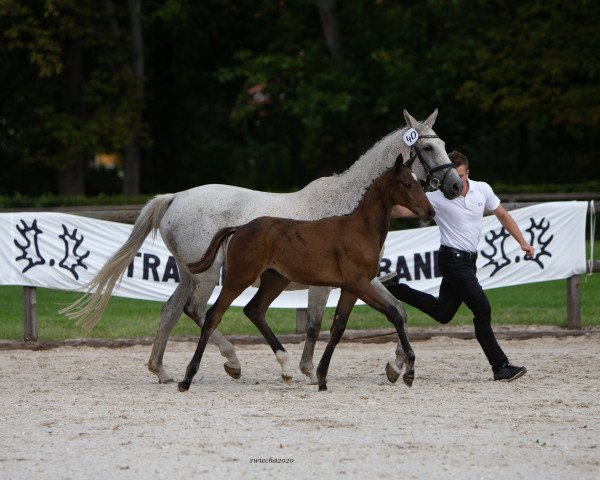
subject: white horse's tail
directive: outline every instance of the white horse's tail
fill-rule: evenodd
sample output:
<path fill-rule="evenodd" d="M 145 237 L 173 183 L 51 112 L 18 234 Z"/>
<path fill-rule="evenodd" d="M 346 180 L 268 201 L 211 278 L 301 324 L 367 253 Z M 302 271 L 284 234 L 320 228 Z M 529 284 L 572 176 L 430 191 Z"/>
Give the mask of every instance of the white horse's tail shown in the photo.
<path fill-rule="evenodd" d="M 156 196 L 145 204 L 138 217 L 129 238 L 124 244 L 110 259 L 84 288 L 85 294 L 71 305 L 59 311 L 70 319 L 78 319 L 77 324 L 82 324 L 85 329 L 90 330 L 98 323 L 108 303 L 112 292 L 120 280 L 125 270 L 129 265 L 142 245 L 145 239 L 153 230 L 155 235 L 160 223 L 175 194 L 165 194 Z"/>

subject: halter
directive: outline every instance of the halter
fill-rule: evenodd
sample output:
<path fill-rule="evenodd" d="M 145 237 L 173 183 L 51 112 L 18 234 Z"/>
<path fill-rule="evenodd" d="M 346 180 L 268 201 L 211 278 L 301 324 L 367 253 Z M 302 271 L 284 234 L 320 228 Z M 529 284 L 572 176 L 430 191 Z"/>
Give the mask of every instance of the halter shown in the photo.
<path fill-rule="evenodd" d="M 426 192 L 437 190 L 441 184 L 443 184 L 448 173 L 454 166 L 452 163 L 443 164 L 432 168 L 423 157 L 420 151 L 417 147 L 415 142 L 411 147 L 409 160 L 406 162 L 414 162 L 415 159 L 418 158 L 427 175 L 425 180 L 421 180 L 421 184 Z M 446 170 L 441 180 L 432 176 L 434 173 L 442 170 Z M 417 141 L 423 138 L 440 138 L 436 135 L 420 135 Z"/>

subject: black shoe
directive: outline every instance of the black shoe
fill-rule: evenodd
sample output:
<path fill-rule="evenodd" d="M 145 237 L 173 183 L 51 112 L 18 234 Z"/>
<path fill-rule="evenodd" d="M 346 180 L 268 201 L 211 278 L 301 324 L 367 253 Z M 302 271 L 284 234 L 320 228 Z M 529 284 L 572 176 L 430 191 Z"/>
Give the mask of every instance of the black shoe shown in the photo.
<path fill-rule="evenodd" d="M 494 380 L 508 381 L 509 382 L 518 378 L 524 375 L 527 371 L 524 366 L 514 366 L 509 363 L 504 363 L 498 370 L 494 372 Z"/>

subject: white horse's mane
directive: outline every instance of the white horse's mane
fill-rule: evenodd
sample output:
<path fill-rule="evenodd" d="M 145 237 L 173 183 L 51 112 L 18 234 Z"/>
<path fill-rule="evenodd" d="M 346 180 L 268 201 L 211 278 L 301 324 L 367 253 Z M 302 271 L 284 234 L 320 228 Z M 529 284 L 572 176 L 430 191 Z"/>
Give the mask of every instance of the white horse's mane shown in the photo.
<path fill-rule="evenodd" d="M 402 134 L 409 128 L 405 126 L 390 133 L 381 139 L 344 172 L 327 177 L 318 178 L 296 193 L 301 198 L 305 198 L 309 209 L 315 205 L 315 199 L 321 199 L 319 209 L 325 207 L 326 213 L 321 211 L 321 216 L 338 215 L 344 215 L 349 213 L 357 207 L 363 197 L 365 192 L 375 180 L 387 170 L 393 166 L 399 154 L 403 155 L 405 162 L 408 158 L 410 149 L 403 141 Z M 419 124 L 418 129 L 424 131 L 431 130 L 427 125 Z M 421 166 L 415 165 L 414 170 L 417 175 L 422 174 L 419 170 Z"/>

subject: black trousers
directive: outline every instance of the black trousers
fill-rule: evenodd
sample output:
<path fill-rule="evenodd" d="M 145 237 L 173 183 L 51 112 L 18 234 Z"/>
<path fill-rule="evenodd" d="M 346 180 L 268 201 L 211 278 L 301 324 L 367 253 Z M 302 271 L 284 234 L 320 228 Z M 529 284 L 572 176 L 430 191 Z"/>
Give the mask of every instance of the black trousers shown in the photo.
<path fill-rule="evenodd" d="M 439 292 L 439 298 L 411 288 L 405 284 L 398 284 L 387 286 L 388 290 L 398 299 L 422 311 L 440 323 L 445 324 L 450 322 L 460 306 L 464 302 L 474 315 L 473 321 L 475 329 L 475 335 L 494 371 L 501 367 L 508 359 L 498 344 L 491 325 L 491 306 L 476 276 L 476 260 L 457 256 L 441 249 L 438 259 L 439 268 L 442 275 L 442 280 Z"/>

